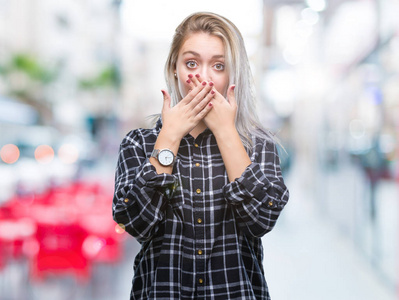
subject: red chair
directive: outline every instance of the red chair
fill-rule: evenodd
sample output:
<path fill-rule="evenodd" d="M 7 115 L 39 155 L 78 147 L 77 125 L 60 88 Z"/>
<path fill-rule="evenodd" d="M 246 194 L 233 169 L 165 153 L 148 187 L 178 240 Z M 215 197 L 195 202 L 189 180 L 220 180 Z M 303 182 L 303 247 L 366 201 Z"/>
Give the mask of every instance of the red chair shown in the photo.
<path fill-rule="evenodd" d="M 39 224 L 37 232 L 37 239 L 39 246 L 38 254 L 33 257 L 30 264 L 31 270 L 31 275 L 34 280 L 41 280 L 47 275 L 63 275 L 70 274 L 78 278 L 80 282 L 87 282 L 90 274 L 90 267 L 87 258 L 83 255 L 82 248 L 83 242 L 86 237 L 85 231 L 79 226 L 75 224 L 59 224 L 55 225 Z"/>
<path fill-rule="evenodd" d="M 92 263 L 114 263 L 120 260 L 122 256 L 122 243 L 125 235 L 115 232 L 115 224 L 110 213 L 110 208 L 112 204 L 112 189 L 106 189 L 98 183 L 92 183 L 78 182 L 52 188 L 40 194 L 14 197 L 0 208 L 0 229 L 2 221 L 4 226 L 5 218 L 20 225 L 12 227 L 11 231 L 6 230 L 7 234 L 18 228 L 12 238 L 1 238 L 0 232 L 0 269 L 6 262 L 8 257 L 26 256 L 29 260 L 30 275 L 33 280 L 42 280 L 48 275 L 65 275 L 70 274 L 76 277 L 81 282 L 88 282 Z M 34 230 L 21 230 L 29 222 L 34 225 Z"/>

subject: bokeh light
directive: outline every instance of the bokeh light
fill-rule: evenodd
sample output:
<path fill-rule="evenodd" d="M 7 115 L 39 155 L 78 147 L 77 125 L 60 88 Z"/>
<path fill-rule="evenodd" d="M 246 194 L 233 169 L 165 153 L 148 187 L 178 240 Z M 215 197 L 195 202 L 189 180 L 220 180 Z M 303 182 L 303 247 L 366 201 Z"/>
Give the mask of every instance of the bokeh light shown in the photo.
<path fill-rule="evenodd" d="M 319 14 L 315 11 L 310 8 L 305 8 L 307 9 L 303 9 L 301 12 L 302 19 L 306 22 L 311 25 L 314 25 L 318 23 L 319 19 Z"/>
<path fill-rule="evenodd" d="M 93 235 L 89 236 L 88 236 L 83 243 L 82 248 L 82 249 L 86 256 L 90 257 L 94 257 L 105 247 L 106 243 L 107 242 L 103 239 Z"/>
<path fill-rule="evenodd" d="M 19 148 L 16 145 L 12 144 L 6 144 L 8 145 L 4 145 L 0 151 L 0 155 L 2 160 L 6 163 L 8 164 L 12 164 L 18 161 L 20 154 Z"/>
<path fill-rule="evenodd" d="M 58 156 L 61 161 L 66 164 L 71 164 L 76 163 L 79 157 L 79 151 L 76 146 L 75 146 L 71 144 L 64 144 L 59 148 L 58 152 Z"/>
<path fill-rule="evenodd" d="M 54 151 L 52 147 L 48 145 L 41 145 L 37 147 L 34 153 L 35 159 L 41 164 L 49 164 L 54 158 Z"/>
<path fill-rule="evenodd" d="M 120 223 L 116 225 L 115 228 L 116 233 L 121 234 L 123 234 L 125 231 L 125 225 L 124 225 Z"/>
<path fill-rule="evenodd" d="M 314 10 L 315 11 L 324 11 L 326 9 L 327 5 L 326 1 L 324 0 L 307 0 L 306 2 L 310 8 Z"/>
<path fill-rule="evenodd" d="M 362 120 L 358 119 L 353 119 L 349 124 L 349 131 L 352 137 L 356 139 L 362 138 L 364 136 L 366 132 L 366 128 L 365 124 Z"/>

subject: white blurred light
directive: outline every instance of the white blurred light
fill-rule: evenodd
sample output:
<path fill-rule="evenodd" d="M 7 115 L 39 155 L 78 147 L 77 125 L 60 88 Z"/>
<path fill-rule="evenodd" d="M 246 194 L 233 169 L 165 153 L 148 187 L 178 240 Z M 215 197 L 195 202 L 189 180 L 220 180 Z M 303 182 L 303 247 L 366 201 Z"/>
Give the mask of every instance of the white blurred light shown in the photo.
<path fill-rule="evenodd" d="M 359 119 L 355 119 L 351 121 L 349 125 L 349 130 L 352 137 L 356 139 L 360 139 L 360 138 L 364 137 L 365 133 L 365 125 L 363 121 Z"/>
<path fill-rule="evenodd" d="M 325 10 L 327 5 L 325 0 L 307 0 L 306 2 L 309 7 L 315 11 L 323 11 Z"/>
<path fill-rule="evenodd" d="M 79 156 L 79 151 L 76 146 L 75 146 L 71 144 L 64 144 L 59 148 L 58 152 L 58 156 L 61 161 L 66 164 L 72 164 L 76 162 L 78 160 Z"/>
<path fill-rule="evenodd" d="M 301 20 L 296 23 L 296 31 L 299 36 L 305 38 L 307 38 L 311 36 L 313 32 L 313 29 L 311 25 L 305 21 L 303 20 Z"/>
<path fill-rule="evenodd" d="M 380 137 L 380 146 L 381 152 L 385 153 L 389 153 L 394 152 L 397 144 L 395 139 L 393 135 L 387 134 L 382 134 Z"/>
<path fill-rule="evenodd" d="M 318 23 L 319 19 L 319 13 L 310 8 L 306 8 L 302 10 L 301 15 L 303 20 L 310 25 L 314 25 Z"/>
<path fill-rule="evenodd" d="M 283 57 L 288 64 L 294 65 L 298 64 L 302 61 L 303 55 L 307 46 L 307 38 L 296 35 L 297 36 L 292 36 L 290 40 L 288 42 L 286 47 L 283 51 Z"/>
<path fill-rule="evenodd" d="M 265 96 L 272 101 L 277 114 L 280 116 L 288 116 L 293 113 L 294 107 L 294 103 L 297 91 L 296 88 L 295 74 L 289 70 L 273 70 L 268 73 L 264 78 L 263 86 L 265 87 Z"/>
<path fill-rule="evenodd" d="M 297 75 L 300 81 L 300 86 L 301 94 L 310 99 L 323 99 L 325 96 L 325 91 L 328 90 L 332 80 L 330 76 L 323 66 L 316 66 L 314 65 L 310 67 L 305 67 L 297 71 Z"/>
<path fill-rule="evenodd" d="M 164 39 L 169 40 L 174 33 L 176 27 L 189 15 L 195 12 L 204 11 L 214 12 L 230 19 L 239 29 L 243 36 L 247 36 L 259 34 L 262 29 L 262 12 L 263 2 L 260 0 L 251 1 L 231 0 L 207 0 L 188 2 L 184 2 L 180 0 L 155 1 L 128 0 L 130 1 L 123 1 L 121 10 L 122 26 L 127 34 L 143 40 L 160 40 Z M 251 22 L 248 22 L 248 18 L 242 16 L 249 16 Z"/>
<path fill-rule="evenodd" d="M 301 54 L 292 49 L 288 48 L 286 48 L 283 52 L 283 57 L 286 62 L 291 65 L 295 65 L 299 64 L 302 60 Z"/>
<path fill-rule="evenodd" d="M 329 21 L 329 25 L 323 30 L 324 48 L 325 59 L 332 64 L 350 65 L 351 64 L 371 51 L 375 45 L 375 40 L 378 29 L 378 15 L 375 10 L 375 5 L 370 1 L 344 1 L 336 10 L 333 16 Z"/>
<path fill-rule="evenodd" d="M 297 21 L 297 14 L 294 8 L 289 6 L 283 6 L 278 8 L 276 12 L 276 41 L 277 45 L 283 48 L 287 46 L 294 34 L 293 30 Z"/>

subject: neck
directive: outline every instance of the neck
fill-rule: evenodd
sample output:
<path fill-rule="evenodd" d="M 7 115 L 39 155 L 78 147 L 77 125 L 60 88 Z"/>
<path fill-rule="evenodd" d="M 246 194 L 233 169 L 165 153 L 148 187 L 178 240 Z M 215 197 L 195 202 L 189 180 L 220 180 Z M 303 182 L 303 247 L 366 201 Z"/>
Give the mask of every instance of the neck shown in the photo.
<path fill-rule="evenodd" d="M 191 131 L 190 130 L 190 135 L 194 137 L 195 138 L 197 138 L 199 134 L 203 132 L 203 131 L 208 128 L 207 127 L 203 121 L 202 121 L 198 123 L 196 127 Z"/>

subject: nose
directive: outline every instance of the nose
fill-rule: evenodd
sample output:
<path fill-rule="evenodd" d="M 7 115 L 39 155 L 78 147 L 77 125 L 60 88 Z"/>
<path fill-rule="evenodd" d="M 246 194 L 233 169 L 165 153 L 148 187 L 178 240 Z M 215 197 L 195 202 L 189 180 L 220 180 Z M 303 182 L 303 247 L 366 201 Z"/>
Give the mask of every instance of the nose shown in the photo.
<path fill-rule="evenodd" d="M 212 79 L 211 72 L 206 68 L 204 67 L 199 70 L 200 77 L 201 75 L 202 80 L 211 81 Z"/>

